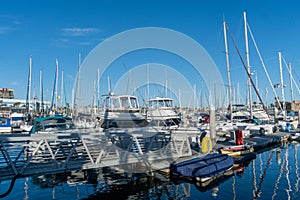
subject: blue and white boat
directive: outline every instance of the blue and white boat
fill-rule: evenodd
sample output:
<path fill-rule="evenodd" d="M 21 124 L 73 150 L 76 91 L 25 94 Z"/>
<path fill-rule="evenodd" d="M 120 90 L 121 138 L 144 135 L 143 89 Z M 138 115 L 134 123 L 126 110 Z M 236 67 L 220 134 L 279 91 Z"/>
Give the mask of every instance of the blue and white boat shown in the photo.
<path fill-rule="evenodd" d="M 173 163 L 170 168 L 173 175 L 176 175 L 183 178 L 186 178 L 193 181 L 198 181 L 203 182 L 207 181 L 224 173 L 232 168 L 234 164 L 234 160 L 232 157 L 225 154 L 224 154 L 211 153 L 204 156 L 193 158 L 189 160 L 184 161 L 177 163 Z"/>
<path fill-rule="evenodd" d="M 75 124 L 73 122 L 72 118 L 67 116 L 62 116 L 56 115 L 58 116 L 49 116 L 37 118 L 34 120 L 32 128 L 29 133 L 31 134 L 50 133 L 64 133 L 70 131 L 74 131 L 76 128 Z"/>
<path fill-rule="evenodd" d="M 26 118 L 24 114 L 22 113 L 14 112 L 10 114 L 10 118 L 12 130 L 12 132 L 19 132 L 23 131 L 23 128 L 20 126 L 24 126 L 26 121 Z"/>
<path fill-rule="evenodd" d="M 11 123 L 10 122 L 10 118 L 4 117 L 0 117 L 0 133 L 11 133 L 12 129 Z"/>

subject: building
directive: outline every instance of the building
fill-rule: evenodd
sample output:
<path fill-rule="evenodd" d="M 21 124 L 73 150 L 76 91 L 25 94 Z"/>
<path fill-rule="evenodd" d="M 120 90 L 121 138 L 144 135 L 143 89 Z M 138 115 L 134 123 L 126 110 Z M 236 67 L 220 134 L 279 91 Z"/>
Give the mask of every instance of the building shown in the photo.
<path fill-rule="evenodd" d="M 14 90 L 9 88 L 0 88 L 0 98 L 5 99 L 14 99 Z"/>

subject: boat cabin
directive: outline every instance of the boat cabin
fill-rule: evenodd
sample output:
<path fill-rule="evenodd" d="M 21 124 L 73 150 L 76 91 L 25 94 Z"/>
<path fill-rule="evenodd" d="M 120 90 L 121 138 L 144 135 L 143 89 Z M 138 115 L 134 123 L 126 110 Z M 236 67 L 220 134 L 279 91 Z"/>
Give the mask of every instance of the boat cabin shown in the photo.
<path fill-rule="evenodd" d="M 109 95 L 104 97 L 103 102 L 104 109 L 107 109 L 112 111 L 116 110 L 119 111 L 126 110 L 137 111 L 139 110 L 139 106 L 137 97 L 129 95 L 123 95 L 117 96 L 113 95 Z"/>
<path fill-rule="evenodd" d="M 104 96 L 103 101 L 103 113 L 101 114 L 100 121 L 100 126 L 105 129 L 112 128 L 125 128 L 144 127 L 148 125 L 148 123 L 145 118 L 140 112 L 140 110 L 137 97 L 130 95 L 115 95 L 111 94 L 107 96 Z"/>
<path fill-rule="evenodd" d="M 177 126 L 180 124 L 181 120 L 180 116 L 179 116 L 174 107 L 173 103 L 173 99 L 169 98 L 160 98 L 159 97 L 152 99 L 148 100 L 148 106 L 146 115 L 148 120 L 149 121 L 150 121 L 152 125 L 157 126 L 166 126 L 168 127 L 173 126 Z"/>
<path fill-rule="evenodd" d="M 70 117 L 66 116 L 48 116 L 46 117 L 36 118 L 33 123 L 33 125 L 31 131 L 29 132 L 30 134 L 41 133 L 49 133 L 62 132 L 68 130 L 74 129 L 76 128 L 75 125 Z"/>

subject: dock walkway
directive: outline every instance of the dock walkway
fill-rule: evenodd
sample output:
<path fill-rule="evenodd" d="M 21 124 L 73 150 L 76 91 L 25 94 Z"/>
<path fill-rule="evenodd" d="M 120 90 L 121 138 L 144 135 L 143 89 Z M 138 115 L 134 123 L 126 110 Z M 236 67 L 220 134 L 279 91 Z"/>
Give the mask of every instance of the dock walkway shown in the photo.
<path fill-rule="evenodd" d="M 138 132 L 133 132 L 130 134 L 123 132 L 114 133 L 96 132 L 71 133 L 42 134 L 30 135 L 25 134 L 11 135 L 0 135 L 0 181 L 11 179 L 17 176 L 29 176 L 50 173 L 56 173 L 74 170 L 93 169 L 95 168 L 120 166 L 141 163 L 151 171 L 155 164 L 167 160 L 171 162 L 181 157 L 192 156 L 188 135 L 180 134 L 172 134 L 165 132 L 154 133 L 146 136 Z"/>

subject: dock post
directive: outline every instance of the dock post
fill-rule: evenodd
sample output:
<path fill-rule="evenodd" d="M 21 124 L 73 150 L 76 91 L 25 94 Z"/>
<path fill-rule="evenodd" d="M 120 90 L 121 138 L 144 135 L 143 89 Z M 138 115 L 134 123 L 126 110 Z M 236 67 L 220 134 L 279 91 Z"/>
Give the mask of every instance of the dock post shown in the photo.
<path fill-rule="evenodd" d="M 298 111 L 298 129 L 300 126 L 300 111 Z"/>
<path fill-rule="evenodd" d="M 215 108 L 212 104 L 210 107 L 210 135 L 212 142 L 213 145 L 216 144 L 216 136 L 215 121 Z"/>

